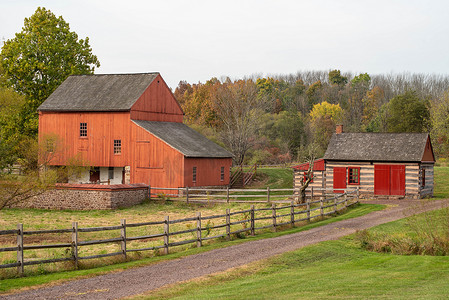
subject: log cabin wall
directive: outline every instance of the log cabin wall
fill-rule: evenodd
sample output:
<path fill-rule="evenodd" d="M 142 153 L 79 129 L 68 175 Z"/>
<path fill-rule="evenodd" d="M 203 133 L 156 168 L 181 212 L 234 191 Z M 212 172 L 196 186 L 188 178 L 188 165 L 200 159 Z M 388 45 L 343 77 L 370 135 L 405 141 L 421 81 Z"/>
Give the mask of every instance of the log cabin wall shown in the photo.
<path fill-rule="evenodd" d="M 325 191 L 322 190 L 326 187 L 325 182 L 326 180 L 325 175 L 325 171 L 313 171 L 313 181 L 309 183 L 309 185 L 306 191 L 306 196 L 315 198 L 316 197 L 321 197 L 325 195 Z M 301 180 L 304 176 L 307 171 L 301 170 L 294 170 L 294 190 L 295 200 L 299 195 L 299 190 L 301 187 Z M 313 196 L 312 193 L 312 188 L 313 190 Z"/>
<path fill-rule="evenodd" d="M 434 164 L 432 163 L 421 163 L 420 168 L 419 180 L 420 188 L 420 196 L 423 197 L 428 197 L 433 195 L 434 189 Z"/>
<path fill-rule="evenodd" d="M 183 119 L 183 113 L 182 109 L 167 85 L 160 75 L 158 75 L 149 86 L 132 107 L 130 115 L 131 119 L 138 120 L 173 122 L 177 122 L 182 123 Z"/>
<path fill-rule="evenodd" d="M 130 129 L 129 112 L 51 112 L 41 111 L 39 118 L 39 140 L 41 142 L 47 139 L 56 139 L 56 144 L 55 155 L 50 164 L 53 165 L 65 165 L 68 160 L 78 155 L 82 158 L 86 165 L 101 167 L 122 167 L 129 165 L 130 155 Z M 121 150 L 120 154 L 114 154 L 114 140 L 121 140 Z M 80 136 L 80 123 L 87 123 L 87 136 L 83 137 Z"/>
<path fill-rule="evenodd" d="M 229 185 L 230 179 L 230 169 L 232 165 L 232 158 L 189 158 L 185 157 L 184 160 L 184 176 L 185 180 L 183 186 L 193 187 L 208 186 L 225 186 Z M 196 180 L 193 180 L 193 168 L 196 167 Z M 223 180 L 221 180 L 221 168 L 223 168 L 224 176 Z"/>

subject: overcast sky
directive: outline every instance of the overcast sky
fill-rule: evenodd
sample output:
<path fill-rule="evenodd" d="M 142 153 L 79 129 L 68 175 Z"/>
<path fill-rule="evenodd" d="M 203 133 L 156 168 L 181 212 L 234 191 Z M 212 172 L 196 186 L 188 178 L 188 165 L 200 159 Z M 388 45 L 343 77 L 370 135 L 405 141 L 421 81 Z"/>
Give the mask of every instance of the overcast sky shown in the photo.
<path fill-rule="evenodd" d="M 111 73 L 160 72 L 167 83 L 174 90 L 181 79 L 191 83 L 204 82 L 212 77 L 229 76 L 234 79 L 253 74 L 290 74 L 298 71 L 339 69 L 343 72 L 367 72 L 372 74 L 409 71 L 409 72 L 449 74 L 449 1 L 424 0 L 384 1 L 340 0 L 301 1 L 285 0 L 260 1 L 233 0 L 221 1 L 171 0 L 147 1 L 51 0 L 47 1 L 25 0 L 0 0 L 0 39 L 9 39 L 22 30 L 24 18 L 32 15 L 38 6 L 48 8 L 57 16 L 62 16 L 81 38 L 89 37 L 93 52 L 99 58 L 101 65 L 95 73 Z"/>

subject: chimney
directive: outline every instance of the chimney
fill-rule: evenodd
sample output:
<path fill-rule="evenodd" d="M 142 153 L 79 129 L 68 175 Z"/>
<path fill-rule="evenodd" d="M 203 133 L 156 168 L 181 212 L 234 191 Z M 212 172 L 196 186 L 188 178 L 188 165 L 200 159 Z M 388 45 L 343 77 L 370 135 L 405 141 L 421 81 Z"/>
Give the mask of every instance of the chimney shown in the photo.
<path fill-rule="evenodd" d="M 336 134 L 339 134 L 343 133 L 343 125 L 339 124 L 341 125 L 336 125 Z"/>

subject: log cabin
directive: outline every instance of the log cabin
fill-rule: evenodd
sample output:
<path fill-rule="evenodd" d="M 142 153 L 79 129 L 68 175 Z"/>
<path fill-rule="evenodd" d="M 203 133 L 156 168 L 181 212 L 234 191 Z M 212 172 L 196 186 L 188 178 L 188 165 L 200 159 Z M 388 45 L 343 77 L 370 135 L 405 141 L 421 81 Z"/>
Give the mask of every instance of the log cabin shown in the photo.
<path fill-rule="evenodd" d="M 183 110 L 159 73 L 132 74 L 77 75 L 68 77 L 48 98 L 39 108 L 39 142 L 56 138 L 59 146 L 58 154 L 51 159 L 51 166 L 64 166 L 74 157 L 92 168 L 78 177 L 69 179 L 69 183 L 143 184 L 160 187 L 224 186 L 229 184 L 230 168 L 232 164 L 232 154 L 226 150 L 203 136 L 183 123 Z M 47 147 L 47 151 L 55 151 L 51 147 Z"/>
<path fill-rule="evenodd" d="M 313 181 L 307 190 L 310 196 L 313 190 L 315 195 L 321 195 L 323 189 L 335 193 L 341 193 L 345 190 L 358 187 L 361 195 L 365 197 L 414 198 L 433 197 L 434 183 L 434 167 L 435 159 L 429 134 L 425 133 L 344 133 L 340 124 L 332 137 L 323 158 L 314 162 Z M 300 181 L 308 167 L 308 163 L 294 166 L 295 178 L 295 189 L 301 186 Z"/>

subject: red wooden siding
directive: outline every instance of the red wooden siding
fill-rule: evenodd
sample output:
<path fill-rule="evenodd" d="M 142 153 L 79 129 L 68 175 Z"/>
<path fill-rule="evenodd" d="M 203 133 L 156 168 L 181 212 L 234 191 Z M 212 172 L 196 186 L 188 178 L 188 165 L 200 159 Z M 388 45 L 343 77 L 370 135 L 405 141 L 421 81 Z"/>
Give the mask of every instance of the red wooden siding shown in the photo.
<path fill-rule="evenodd" d="M 421 161 L 424 162 L 435 162 L 435 158 L 433 152 L 432 145 L 431 147 L 430 137 L 428 137 L 425 148 L 423 156 Z"/>
<path fill-rule="evenodd" d="M 325 169 L 325 164 L 324 159 L 319 159 L 314 161 L 313 170 L 314 171 L 324 171 Z M 309 167 L 309 163 L 304 163 L 293 167 L 293 169 L 298 170 L 302 170 L 307 171 Z"/>
<path fill-rule="evenodd" d="M 136 120 L 160 121 L 169 122 L 183 122 L 183 112 L 179 104 L 166 84 L 159 74 L 153 81 L 143 94 L 136 102 L 131 109 L 130 118 Z"/>
<path fill-rule="evenodd" d="M 405 195 L 405 165 L 374 165 L 374 195 Z"/>
<path fill-rule="evenodd" d="M 130 152 L 130 124 L 128 112 L 116 112 L 110 113 L 94 112 L 67 113 L 57 112 L 40 112 L 39 123 L 39 138 L 41 141 L 48 136 L 56 135 L 61 145 L 61 149 L 57 156 L 52 160 L 51 164 L 56 165 L 64 165 L 68 159 L 72 158 L 79 153 L 87 165 L 107 167 L 121 167 L 128 164 Z M 118 139 L 122 141 L 122 149 L 121 154 L 115 155 L 113 151 L 113 142 Z M 80 123 L 87 123 L 87 137 L 80 137 Z"/>
<path fill-rule="evenodd" d="M 336 189 L 346 189 L 346 167 L 334 167 L 333 170 L 333 188 Z M 334 190 L 334 193 L 342 193 L 345 191 L 338 190 Z"/>
<path fill-rule="evenodd" d="M 184 185 L 189 187 L 196 186 L 211 186 L 227 185 L 229 184 L 230 168 L 232 164 L 232 158 L 219 158 L 215 159 L 207 158 L 184 158 L 185 165 L 184 174 L 185 178 Z M 197 167 L 196 183 L 192 179 L 193 173 L 193 167 Z M 221 167 L 224 167 L 224 179 L 225 180 L 221 181 Z"/>

